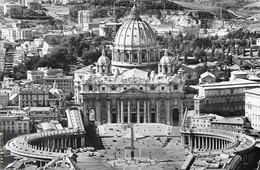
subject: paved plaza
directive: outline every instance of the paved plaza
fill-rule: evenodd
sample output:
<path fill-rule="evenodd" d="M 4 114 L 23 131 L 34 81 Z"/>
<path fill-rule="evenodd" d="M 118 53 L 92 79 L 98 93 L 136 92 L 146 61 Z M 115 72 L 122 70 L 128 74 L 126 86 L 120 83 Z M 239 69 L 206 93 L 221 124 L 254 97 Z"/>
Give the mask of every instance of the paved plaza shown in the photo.
<path fill-rule="evenodd" d="M 135 149 L 135 160 L 140 164 L 135 164 L 131 163 L 130 158 L 130 149 L 124 149 L 126 148 L 130 148 L 131 144 L 131 140 L 121 137 L 112 137 L 102 138 L 105 149 L 97 151 L 102 155 L 105 157 L 91 157 L 86 153 L 78 153 L 77 165 L 78 165 L 80 169 L 84 170 L 84 169 L 88 170 L 95 169 L 103 170 L 110 169 L 118 169 L 133 170 L 138 169 L 142 170 L 161 169 L 169 170 L 172 169 L 180 169 L 185 160 L 187 153 L 180 145 L 180 140 L 179 127 L 174 127 L 172 130 L 171 137 L 156 137 L 157 134 L 154 136 L 145 137 L 141 139 L 137 139 L 134 143 Z M 128 162 L 129 164 L 125 163 L 116 165 L 113 165 L 113 160 L 117 160 L 117 162 Z"/>

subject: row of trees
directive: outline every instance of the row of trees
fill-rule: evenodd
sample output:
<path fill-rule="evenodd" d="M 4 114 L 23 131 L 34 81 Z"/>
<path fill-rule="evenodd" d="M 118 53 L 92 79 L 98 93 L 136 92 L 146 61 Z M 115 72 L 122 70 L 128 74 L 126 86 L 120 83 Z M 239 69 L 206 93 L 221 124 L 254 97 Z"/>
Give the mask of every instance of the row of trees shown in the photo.
<path fill-rule="evenodd" d="M 65 73 L 69 73 L 71 70 L 71 66 L 77 62 L 77 58 L 81 58 L 84 65 L 89 65 L 96 61 L 101 55 L 101 48 L 106 45 L 111 43 L 107 37 L 96 36 L 96 35 L 89 33 L 83 33 L 85 34 L 80 34 L 68 36 L 46 36 L 44 40 L 51 42 L 52 45 L 56 45 L 51 52 L 46 55 L 42 57 L 28 57 L 21 63 L 13 68 L 13 75 L 14 79 L 22 79 L 26 78 L 26 71 L 36 69 L 39 67 L 44 67 L 59 68 L 63 69 Z M 106 54 L 111 58 L 111 53 Z"/>

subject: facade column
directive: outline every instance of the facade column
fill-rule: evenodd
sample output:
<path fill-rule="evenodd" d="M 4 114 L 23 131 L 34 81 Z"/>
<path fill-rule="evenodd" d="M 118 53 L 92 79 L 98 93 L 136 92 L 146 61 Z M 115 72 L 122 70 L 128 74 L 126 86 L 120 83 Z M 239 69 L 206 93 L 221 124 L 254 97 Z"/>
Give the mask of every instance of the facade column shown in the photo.
<path fill-rule="evenodd" d="M 219 149 L 222 149 L 221 145 L 222 139 L 218 139 L 219 141 Z"/>
<path fill-rule="evenodd" d="M 50 140 L 48 138 L 47 143 L 47 147 L 49 150 L 50 146 Z"/>
<path fill-rule="evenodd" d="M 140 102 L 141 101 L 137 100 L 137 123 L 140 123 Z"/>
<path fill-rule="evenodd" d="M 111 117 L 110 108 L 110 104 L 111 102 L 109 98 L 107 101 L 107 119 L 108 123 L 111 123 Z"/>
<path fill-rule="evenodd" d="M 198 137 L 194 136 L 194 149 L 198 148 L 197 147 L 197 138 Z"/>
<path fill-rule="evenodd" d="M 150 100 L 148 98 L 147 103 L 147 122 L 150 123 Z"/>
<path fill-rule="evenodd" d="M 67 147 L 68 139 L 68 138 L 63 139 L 65 140 L 64 144 L 65 148 L 66 150 L 68 146 Z"/>
<path fill-rule="evenodd" d="M 124 123 L 124 102 L 125 101 L 121 100 L 121 123 Z"/>
<path fill-rule="evenodd" d="M 97 100 L 96 107 L 96 116 L 97 124 L 100 125 L 101 123 L 100 109 L 101 105 L 100 107 L 100 98 L 97 98 L 96 102 Z"/>
<path fill-rule="evenodd" d="M 147 110 L 147 102 L 146 104 L 147 100 L 144 100 L 144 104 L 143 109 L 144 107 L 143 112 L 143 121 L 144 119 L 143 123 L 147 123 L 146 116 L 147 112 L 146 114 Z M 149 120 L 149 116 L 148 114 L 148 118 Z M 149 108 L 148 109 L 149 111 Z"/>
<path fill-rule="evenodd" d="M 88 115 L 88 102 L 86 97 L 85 101 L 83 96 L 83 113 L 84 117 L 83 115 L 84 123 L 84 125 L 87 125 L 88 123 L 88 119 L 89 119 L 87 115 Z"/>
<path fill-rule="evenodd" d="M 85 137 L 81 137 L 81 147 L 85 147 Z"/>
<path fill-rule="evenodd" d="M 190 150 L 192 147 L 192 141 L 191 136 L 188 136 L 188 146 Z"/>
<path fill-rule="evenodd" d="M 205 137 L 206 149 L 208 149 L 208 137 Z"/>
<path fill-rule="evenodd" d="M 74 140 L 74 147 L 77 148 L 77 139 L 79 138 L 75 137 Z"/>
<path fill-rule="evenodd" d="M 127 103 L 128 101 L 128 113 L 127 120 L 129 124 L 130 122 L 131 116 L 130 118 L 131 114 L 130 116 L 130 100 L 128 99 Z"/>
<path fill-rule="evenodd" d="M 55 146 L 55 139 L 53 139 L 52 142 L 52 149 L 54 152 Z"/>
<path fill-rule="evenodd" d="M 61 149 L 64 149 L 64 138 L 61 138 Z"/>
<path fill-rule="evenodd" d="M 171 124 L 170 117 L 170 99 L 168 98 L 166 98 L 166 117 L 167 125 L 170 125 Z"/>
<path fill-rule="evenodd" d="M 212 138 L 209 137 L 209 150 L 212 150 Z"/>
<path fill-rule="evenodd" d="M 201 138 L 202 137 L 198 136 L 198 147 L 200 150 L 201 146 Z"/>
<path fill-rule="evenodd" d="M 117 123 L 120 123 L 120 102 L 121 101 L 117 100 Z"/>
<path fill-rule="evenodd" d="M 69 136 L 68 141 L 68 146 L 66 147 L 71 147 L 71 141 Z"/>
<path fill-rule="evenodd" d="M 157 98 L 156 103 L 156 123 L 159 123 L 159 100 Z"/>
<path fill-rule="evenodd" d="M 59 141 L 59 139 L 56 139 L 57 147 L 55 148 L 59 150 L 60 146 Z"/>

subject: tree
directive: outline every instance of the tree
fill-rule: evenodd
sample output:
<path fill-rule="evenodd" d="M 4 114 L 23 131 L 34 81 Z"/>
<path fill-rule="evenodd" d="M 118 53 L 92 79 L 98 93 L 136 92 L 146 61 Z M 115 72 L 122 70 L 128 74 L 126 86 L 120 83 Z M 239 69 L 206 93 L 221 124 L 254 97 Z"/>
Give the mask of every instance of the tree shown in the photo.
<path fill-rule="evenodd" d="M 52 17 L 48 20 L 48 24 L 52 26 L 52 31 L 56 25 L 55 19 Z"/>
<path fill-rule="evenodd" d="M 84 51 L 82 57 L 83 61 L 84 59 L 84 64 L 87 65 L 89 65 L 93 63 L 94 62 L 96 62 L 101 55 L 101 52 L 99 51 L 94 51 L 90 50 L 92 51 Z"/>

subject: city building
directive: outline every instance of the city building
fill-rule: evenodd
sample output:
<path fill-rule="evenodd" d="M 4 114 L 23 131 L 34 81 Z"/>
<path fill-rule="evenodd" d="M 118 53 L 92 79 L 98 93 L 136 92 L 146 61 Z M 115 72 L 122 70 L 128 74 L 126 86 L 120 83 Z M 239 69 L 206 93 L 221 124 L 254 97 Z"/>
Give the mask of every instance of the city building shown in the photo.
<path fill-rule="evenodd" d="M 225 118 L 221 119 L 215 119 L 211 121 L 211 129 L 220 129 L 225 130 L 232 131 L 240 133 L 242 133 L 243 129 L 243 128 L 246 124 L 245 119 L 241 118 Z"/>
<path fill-rule="evenodd" d="M 245 109 L 244 104 L 245 106 L 245 91 L 251 89 L 259 87 L 260 85 L 256 82 L 251 81 L 242 79 L 235 79 L 237 80 L 215 83 L 207 84 L 203 84 L 193 87 L 199 90 L 198 94 L 194 96 L 194 106 L 197 113 L 213 113 L 218 114 L 222 116 L 240 116 L 244 115 Z"/>
<path fill-rule="evenodd" d="M 8 104 L 9 100 L 9 95 L 10 94 L 6 93 L 0 91 L 0 100 L 1 98 L 0 103 L 0 109 L 5 109 Z"/>
<path fill-rule="evenodd" d="M 48 122 L 52 120 L 56 120 L 59 121 L 60 119 L 60 112 L 59 108 L 49 107 L 26 107 L 22 109 L 26 112 L 27 116 L 28 117 L 29 117 L 31 121 L 35 121 Z"/>
<path fill-rule="evenodd" d="M 23 15 L 25 11 L 26 7 L 23 5 L 17 4 L 13 4 L 5 3 L 3 6 L 3 11 L 4 15 L 10 16 L 15 15 Z"/>
<path fill-rule="evenodd" d="M 198 83 L 198 76 L 197 69 L 185 64 L 182 64 L 181 67 L 182 70 L 184 70 L 184 77 L 187 85 L 194 85 Z"/>
<path fill-rule="evenodd" d="M 245 93 L 245 115 L 249 120 L 251 123 L 252 128 L 254 128 L 256 130 L 260 130 L 260 88 L 254 88 L 256 89 L 247 90 Z"/>
<path fill-rule="evenodd" d="M 47 107 L 54 106 L 65 107 L 65 97 L 62 92 L 62 90 L 58 89 L 58 86 L 56 82 L 55 83 L 54 81 L 53 86 L 42 85 L 34 84 L 28 84 L 24 86 L 26 87 L 21 88 L 19 92 L 19 98 L 18 102 L 19 104 L 19 108 L 21 109 L 28 106 L 41 107 Z"/>
<path fill-rule="evenodd" d="M 27 117 L 12 115 L 1 115 L 1 120 L 0 118 L 1 126 L 1 133 L 3 133 L 3 139 L 4 143 L 5 143 L 9 140 L 15 137 L 23 134 L 27 134 L 30 133 L 30 119 Z"/>
<path fill-rule="evenodd" d="M 216 78 L 215 75 L 207 71 L 207 72 L 204 73 L 200 75 L 199 83 L 201 84 L 210 83 L 215 83 L 216 82 Z"/>
<path fill-rule="evenodd" d="M 78 23 L 80 26 L 80 28 L 84 31 L 91 31 L 93 29 L 98 29 L 99 27 L 99 23 L 97 22 L 93 22 L 93 11 L 91 10 L 81 10 L 79 11 L 78 12 Z"/>
<path fill-rule="evenodd" d="M 19 93 L 20 85 L 12 80 L 14 79 L 12 78 L 10 78 L 5 76 L 3 81 L 1 83 L 1 91 L 2 93 L 6 93 L 10 95 L 9 96 L 10 98 L 13 94 L 17 94 Z"/>
<path fill-rule="evenodd" d="M 33 38 L 33 36 L 32 29 L 28 28 L 11 27 L 6 27 L 8 28 L 2 28 L 2 33 L 1 37 L 2 39 L 6 39 L 12 42 L 14 42 L 18 40 L 32 40 Z"/>
<path fill-rule="evenodd" d="M 119 29 L 115 37 L 114 46 L 112 50 L 112 61 L 110 61 L 103 50 L 102 55 L 98 60 L 95 67 L 91 66 L 75 71 L 74 79 L 75 89 L 75 102 L 83 105 L 83 117 L 84 123 L 88 123 L 89 119 L 88 115 L 93 113 L 97 124 L 112 123 L 128 123 L 132 122 L 143 123 L 153 123 L 157 122 L 166 124 L 179 125 L 182 119 L 184 106 L 183 102 L 184 98 L 184 88 L 185 82 L 183 74 L 183 70 L 179 70 L 175 75 L 176 61 L 175 57 L 169 56 L 166 49 L 164 56 L 160 56 L 158 45 L 156 43 L 155 34 L 149 25 L 140 18 L 139 10 L 134 6 L 131 12 L 129 20 L 124 23 Z M 155 69 L 159 70 L 155 74 Z M 84 75 L 83 70 L 86 70 Z"/>
<path fill-rule="evenodd" d="M 55 82 L 56 82 L 65 95 L 73 95 L 74 93 L 74 87 L 73 80 L 73 76 L 67 76 L 63 75 L 63 70 L 61 69 L 53 69 L 45 67 L 41 67 L 36 70 L 28 70 L 27 73 L 27 78 L 30 82 L 31 80 L 30 84 L 50 85 L 51 85 Z"/>

